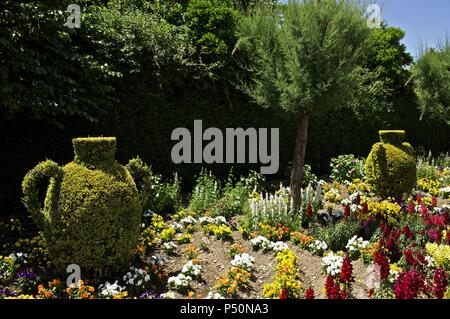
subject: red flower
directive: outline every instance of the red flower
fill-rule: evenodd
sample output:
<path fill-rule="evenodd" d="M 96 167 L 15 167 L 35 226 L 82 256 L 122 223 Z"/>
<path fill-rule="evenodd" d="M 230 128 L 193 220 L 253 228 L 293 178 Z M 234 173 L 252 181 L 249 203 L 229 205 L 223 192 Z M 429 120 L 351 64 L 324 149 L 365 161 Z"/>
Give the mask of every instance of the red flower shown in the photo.
<path fill-rule="evenodd" d="M 412 239 L 410 240 L 414 239 L 414 231 L 413 233 L 407 225 L 402 229 L 402 232 L 405 236 L 407 239 Z"/>
<path fill-rule="evenodd" d="M 432 206 L 435 207 L 437 206 L 437 198 L 436 197 L 432 197 Z"/>
<path fill-rule="evenodd" d="M 418 272 L 414 270 L 409 271 L 400 273 L 396 283 L 394 287 L 394 293 L 397 299 L 413 299 L 417 297 L 419 292 L 425 288 L 424 276 Z"/>
<path fill-rule="evenodd" d="M 306 215 L 311 218 L 313 216 L 313 212 L 311 203 L 308 203 L 306 211 Z"/>
<path fill-rule="evenodd" d="M 407 211 L 410 213 L 414 213 L 415 211 L 415 206 L 414 202 L 410 202 L 408 206 L 407 207 Z"/>
<path fill-rule="evenodd" d="M 348 299 L 348 297 L 347 292 L 345 286 L 341 291 L 340 295 L 340 299 L 344 300 Z"/>
<path fill-rule="evenodd" d="M 304 296 L 305 299 L 315 299 L 315 296 L 313 288 L 308 288 L 305 293 Z"/>
<path fill-rule="evenodd" d="M 346 255 L 343 261 L 341 268 L 341 278 L 344 283 L 347 284 L 351 282 L 354 282 L 354 278 L 352 274 L 353 270 L 353 268 L 351 260 L 349 256 L 347 255 Z"/>
<path fill-rule="evenodd" d="M 354 204 L 359 205 L 361 201 L 361 197 L 360 197 L 359 193 L 358 193 L 354 201 Z"/>
<path fill-rule="evenodd" d="M 428 210 L 427 206 L 423 203 L 422 202 L 420 209 L 423 214 L 427 214 L 429 213 Z"/>
<path fill-rule="evenodd" d="M 362 207 L 361 212 L 362 214 L 366 214 L 368 211 L 368 206 L 367 202 L 363 202 L 365 203 L 362 203 Z"/>
<path fill-rule="evenodd" d="M 281 292 L 280 297 L 279 295 L 279 299 L 288 299 L 288 291 L 285 287 Z"/>
<path fill-rule="evenodd" d="M 415 266 L 419 264 L 418 263 L 416 259 L 415 259 L 412 251 L 410 250 L 404 250 L 403 254 L 404 254 L 406 262 L 411 266 Z"/>
<path fill-rule="evenodd" d="M 329 274 L 326 278 L 325 287 L 326 295 L 328 299 L 339 299 L 340 295 L 340 289 L 339 285 L 335 282 L 334 278 L 330 275 Z"/>
<path fill-rule="evenodd" d="M 417 203 L 421 204 L 420 203 L 422 202 L 422 198 L 421 195 L 417 194 L 416 199 Z"/>
<path fill-rule="evenodd" d="M 384 280 L 388 278 L 390 271 L 389 259 L 388 258 L 385 254 L 380 251 L 376 251 L 373 257 L 373 260 L 374 264 L 378 265 L 380 270 L 379 275 L 380 273 L 380 280 Z"/>
<path fill-rule="evenodd" d="M 436 270 L 434 277 L 434 294 L 437 299 L 442 299 L 446 290 L 446 288 L 448 284 L 448 276 L 444 270 L 440 267 Z"/>
<path fill-rule="evenodd" d="M 429 229 L 427 235 L 428 233 L 428 236 L 436 242 L 438 242 L 441 237 L 439 233 L 432 229 Z"/>
<path fill-rule="evenodd" d="M 349 217 L 351 212 L 350 209 L 351 208 L 347 205 L 345 206 L 344 207 L 344 215 L 345 217 Z"/>

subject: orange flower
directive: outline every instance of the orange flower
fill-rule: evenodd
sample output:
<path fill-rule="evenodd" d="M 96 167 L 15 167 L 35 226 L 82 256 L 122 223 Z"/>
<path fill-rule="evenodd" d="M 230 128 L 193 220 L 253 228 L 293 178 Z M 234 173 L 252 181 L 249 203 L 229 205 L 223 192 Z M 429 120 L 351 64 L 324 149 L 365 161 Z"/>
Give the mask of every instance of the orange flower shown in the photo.
<path fill-rule="evenodd" d="M 86 287 L 84 285 L 80 285 L 79 289 L 80 291 L 84 291 Z"/>
<path fill-rule="evenodd" d="M 38 290 L 40 294 L 42 294 L 44 290 L 44 287 L 41 283 L 38 287 Z"/>
<path fill-rule="evenodd" d="M 54 284 L 52 285 L 58 285 L 62 282 L 58 279 L 54 279 L 52 283 Z"/>
<path fill-rule="evenodd" d="M 89 290 L 91 293 L 94 293 L 95 289 L 92 285 L 91 287 L 90 285 Z"/>
<path fill-rule="evenodd" d="M 71 293 L 72 295 L 72 289 L 70 288 L 66 288 L 66 293 L 70 295 Z"/>
<path fill-rule="evenodd" d="M 44 294 L 45 298 L 49 298 L 53 296 L 53 293 L 50 291 L 46 291 Z"/>
<path fill-rule="evenodd" d="M 83 292 L 81 295 L 82 300 L 83 299 L 87 299 L 89 296 L 87 292 Z"/>

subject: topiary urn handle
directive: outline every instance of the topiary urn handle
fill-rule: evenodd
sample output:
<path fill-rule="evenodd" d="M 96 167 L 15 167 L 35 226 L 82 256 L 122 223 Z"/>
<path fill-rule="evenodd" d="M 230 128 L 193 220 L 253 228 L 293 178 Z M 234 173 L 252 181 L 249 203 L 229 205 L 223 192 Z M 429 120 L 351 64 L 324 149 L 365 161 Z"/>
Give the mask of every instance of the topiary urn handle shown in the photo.
<path fill-rule="evenodd" d="M 49 185 L 54 184 L 60 185 L 63 174 L 62 168 L 56 163 L 50 160 L 45 161 L 40 163 L 26 174 L 23 180 L 22 185 L 23 196 L 22 201 L 25 207 L 30 213 L 38 226 L 42 229 L 48 221 L 48 216 L 44 211 L 44 207 L 46 204 L 52 205 L 56 202 L 55 198 L 50 198 L 46 195 L 44 206 L 39 202 L 39 189 L 45 179 L 49 180 Z"/>

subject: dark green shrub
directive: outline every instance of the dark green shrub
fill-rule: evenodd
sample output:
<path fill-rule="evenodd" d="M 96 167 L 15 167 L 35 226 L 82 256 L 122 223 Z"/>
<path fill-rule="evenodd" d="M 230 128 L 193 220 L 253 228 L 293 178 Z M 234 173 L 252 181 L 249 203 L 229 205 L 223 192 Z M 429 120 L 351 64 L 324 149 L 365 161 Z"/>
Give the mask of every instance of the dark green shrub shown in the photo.
<path fill-rule="evenodd" d="M 207 172 L 204 168 L 197 179 L 196 184 L 191 197 L 189 205 L 189 209 L 197 213 L 201 213 L 205 212 L 211 208 L 216 204 L 220 197 L 220 186 L 218 182 L 211 172 Z"/>
<path fill-rule="evenodd" d="M 39 164 L 25 176 L 22 186 L 24 196 L 23 202 L 32 215 L 38 225 L 42 229 L 49 255 L 56 266 L 63 272 L 69 264 L 78 264 L 84 272 L 89 272 L 99 277 L 125 268 L 132 256 L 132 252 L 137 244 L 140 231 L 141 206 L 136 186 L 128 170 L 114 160 L 115 138 L 82 138 L 73 140 L 75 160 L 61 168 L 51 160 Z M 38 184 L 43 179 L 49 179 L 49 186 L 47 190 L 43 209 L 39 203 Z"/>
<path fill-rule="evenodd" d="M 344 219 L 334 223 L 332 223 L 325 226 L 315 226 L 312 230 L 314 237 L 319 238 L 327 243 L 328 247 L 333 251 L 345 250 L 346 246 L 348 242 L 351 238 L 359 233 L 359 227 L 356 221 L 349 219 Z"/>
<path fill-rule="evenodd" d="M 151 195 L 148 202 L 148 209 L 163 214 L 169 214 L 174 213 L 181 208 L 181 189 L 179 180 L 176 174 L 172 182 L 169 181 L 165 182 L 160 175 L 154 175 L 152 182 L 152 188 Z"/>
<path fill-rule="evenodd" d="M 365 166 L 367 182 L 372 185 L 377 194 L 385 198 L 391 196 L 399 198 L 405 193 L 409 194 L 412 190 L 416 182 L 416 161 L 413 149 L 409 143 L 402 142 L 405 135 L 405 131 L 379 131 L 381 142 L 375 144 L 367 158 Z"/>
<path fill-rule="evenodd" d="M 245 179 L 240 180 L 234 186 L 233 184 L 231 176 L 230 176 L 226 185 L 223 190 L 222 196 L 213 207 L 211 212 L 213 216 L 223 216 L 227 218 L 240 213 L 243 213 L 249 209 L 249 203 L 248 199 L 253 189 L 247 185 Z"/>

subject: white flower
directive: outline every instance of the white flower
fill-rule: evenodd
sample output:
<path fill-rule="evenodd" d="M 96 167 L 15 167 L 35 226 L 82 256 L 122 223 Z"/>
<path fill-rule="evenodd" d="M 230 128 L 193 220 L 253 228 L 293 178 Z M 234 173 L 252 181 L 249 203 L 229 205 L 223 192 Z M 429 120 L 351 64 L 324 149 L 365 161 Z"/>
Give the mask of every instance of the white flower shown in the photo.
<path fill-rule="evenodd" d="M 17 263 L 27 264 L 27 262 L 26 257 L 27 259 L 28 254 L 20 252 L 16 252 L 18 253 L 12 253 L 8 256 L 14 263 L 19 262 Z"/>
<path fill-rule="evenodd" d="M 152 265 L 163 266 L 167 260 L 165 257 L 160 254 L 158 254 L 156 253 L 150 257 L 149 262 Z"/>
<path fill-rule="evenodd" d="M 318 253 L 323 253 L 328 247 L 325 241 L 321 240 L 316 240 L 310 244 L 309 247 L 309 248 L 313 250 L 313 252 Z"/>
<path fill-rule="evenodd" d="M 126 273 L 123 277 L 123 280 L 127 286 L 129 285 L 138 288 L 144 288 L 149 281 L 150 281 L 151 277 L 144 269 L 134 268 L 136 267 L 130 267 L 130 271 Z"/>
<path fill-rule="evenodd" d="M 343 199 L 341 202 L 341 205 L 344 206 L 348 206 L 352 204 L 352 202 L 349 198 L 345 198 L 347 199 Z"/>
<path fill-rule="evenodd" d="M 232 266 L 233 266 L 247 270 L 250 270 L 255 260 L 253 257 L 246 253 L 242 253 L 244 254 L 239 254 L 235 255 L 233 260 L 231 262 Z"/>
<path fill-rule="evenodd" d="M 188 288 L 192 281 L 192 277 L 184 275 L 185 274 L 181 273 L 176 276 L 170 277 L 168 280 L 168 289 L 183 290 L 187 288 Z"/>
<path fill-rule="evenodd" d="M 176 296 L 174 292 L 173 291 L 169 291 L 169 292 L 161 294 L 161 298 L 164 299 L 176 299 Z"/>
<path fill-rule="evenodd" d="M 175 249 L 176 251 L 177 245 L 172 241 L 168 242 L 165 242 L 163 245 L 166 251 L 171 252 L 173 252 Z"/>
<path fill-rule="evenodd" d="M 214 222 L 213 223 L 217 225 L 224 224 L 228 223 L 227 222 L 225 217 L 222 216 L 218 216 L 214 218 Z"/>
<path fill-rule="evenodd" d="M 180 222 L 181 224 L 186 225 L 192 225 L 197 223 L 197 221 L 194 217 L 190 216 L 183 218 Z"/>
<path fill-rule="evenodd" d="M 125 290 L 125 287 L 120 286 L 116 280 L 113 284 L 112 284 L 107 281 L 105 284 L 101 284 L 99 285 L 99 289 L 101 296 L 106 297 L 111 297 L 115 295 L 119 295 L 120 293 L 121 292 Z"/>
<path fill-rule="evenodd" d="M 336 275 L 340 274 L 341 267 L 343 262 L 343 258 L 341 256 L 335 255 L 331 253 L 326 256 L 322 258 L 322 261 L 324 269 L 327 275 L 336 276 Z"/>
<path fill-rule="evenodd" d="M 177 222 L 173 222 L 172 225 L 173 228 L 178 232 L 178 231 L 182 231 L 183 229 L 183 225 Z"/>
<path fill-rule="evenodd" d="M 190 261 L 184 265 L 181 271 L 182 274 L 195 278 L 199 277 L 203 268 L 201 265 L 197 265 L 192 263 L 194 262 Z"/>
<path fill-rule="evenodd" d="M 367 248 L 369 244 L 369 242 L 364 240 L 360 237 L 358 237 L 355 235 L 349 240 L 346 246 L 346 249 L 350 252 L 359 251 L 360 249 Z"/>
<path fill-rule="evenodd" d="M 279 241 L 274 243 L 273 244 L 273 250 L 279 252 L 284 250 L 288 248 L 288 245 L 285 243 L 281 241 Z"/>
<path fill-rule="evenodd" d="M 223 296 L 216 292 L 217 293 L 214 293 L 210 291 L 206 297 L 205 299 L 226 299 Z"/>
<path fill-rule="evenodd" d="M 226 218 L 222 216 L 219 216 L 215 217 L 200 217 L 199 219 L 199 223 L 203 225 L 206 224 L 214 224 L 218 225 L 225 224 L 227 223 Z"/>
<path fill-rule="evenodd" d="M 429 256 L 426 256 L 425 259 L 427 263 L 427 267 L 432 268 L 436 267 L 435 266 L 434 260 L 433 257 Z"/>
<path fill-rule="evenodd" d="M 265 251 L 269 251 L 273 249 L 273 243 L 267 239 L 267 238 L 260 235 L 251 240 L 251 243 L 254 249 L 258 249 L 260 248 L 264 250 Z"/>

